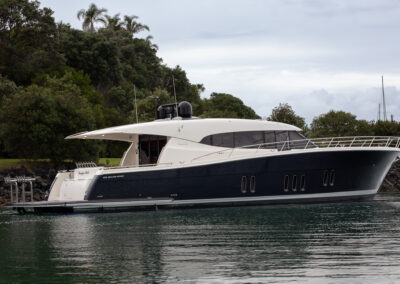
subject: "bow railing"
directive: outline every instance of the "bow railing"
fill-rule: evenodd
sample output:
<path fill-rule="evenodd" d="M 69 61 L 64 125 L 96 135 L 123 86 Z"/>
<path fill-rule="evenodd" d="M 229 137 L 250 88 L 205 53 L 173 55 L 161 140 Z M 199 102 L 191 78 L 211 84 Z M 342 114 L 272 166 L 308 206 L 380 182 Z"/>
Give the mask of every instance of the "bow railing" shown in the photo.
<path fill-rule="evenodd" d="M 216 155 L 220 158 L 229 158 L 234 154 L 249 154 L 249 151 L 242 151 L 245 150 L 253 150 L 255 155 L 262 150 L 278 151 L 303 150 L 317 148 L 347 148 L 351 147 L 366 148 L 376 147 L 393 148 L 400 148 L 400 137 L 386 136 L 353 136 L 349 137 L 339 137 L 319 138 L 283 141 L 249 145 L 233 148 L 223 149 L 193 158 L 192 162 L 209 156 Z"/>

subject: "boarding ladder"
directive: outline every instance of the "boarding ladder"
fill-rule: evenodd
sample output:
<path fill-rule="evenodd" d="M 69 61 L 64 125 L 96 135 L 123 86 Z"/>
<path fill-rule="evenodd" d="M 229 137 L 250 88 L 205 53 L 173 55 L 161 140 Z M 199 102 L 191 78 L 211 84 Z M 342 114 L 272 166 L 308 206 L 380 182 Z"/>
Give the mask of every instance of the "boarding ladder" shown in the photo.
<path fill-rule="evenodd" d="M 10 185 L 10 193 L 11 203 L 15 203 L 26 202 L 26 200 L 27 194 L 30 198 L 31 203 L 32 202 L 34 201 L 33 196 L 33 183 L 36 179 L 37 178 L 22 176 L 18 176 L 13 178 L 9 177 L 5 177 L 4 181 L 5 183 Z M 26 187 L 29 186 L 29 190 L 27 192 Z"/>

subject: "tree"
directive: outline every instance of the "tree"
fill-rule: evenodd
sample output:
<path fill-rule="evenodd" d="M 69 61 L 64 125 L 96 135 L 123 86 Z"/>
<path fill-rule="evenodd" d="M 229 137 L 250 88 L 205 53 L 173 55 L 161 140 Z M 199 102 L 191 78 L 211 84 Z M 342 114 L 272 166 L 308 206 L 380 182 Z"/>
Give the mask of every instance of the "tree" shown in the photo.
<path fill-rule="evenodd" d="M 400 136 L 400 124 L 399 122 L 391 121 L 377 121 L 373 126 L 374 135 L 379 136 Z"/>
<path fill-rule="evenodd" d="M 105 15 L 106 21 L 106 29 L 113 31 L 117 31 L 122 29 L 122 27 L 123 23 L 121 21 L 120 14 L 118 13 L 113 16 Z"/>
<path fill-rule="evenodd" d="M 119 84 L 122 78 L 120 61 L 119 58 L 119 48 L 115 41 L 112 41 L 102 34 L 100 33 L 87 33 L 77 30 L 71 29 L 65 31 L 62 40 L 62 51 L 68 66 L 72 67 L 77 70 L 83 70 L 85 74 L 89 75 L 91 80 L 98 91 L 106 91 L 113 86 Z"/>
<path fill-rule="evenodd" d="M 157 88 L 155 91 L 149 93 L 143 98 L 137 100 L 138 118 L 139 122 L 154 121 L 157 117 L 157 108 L 159 105 L 173 103 L 174 101 L 170 94 L 165 90 Z M 130 123 L 136 123 L 136 110 L 137 109 L 133 108 L 130 118 Z"/>
<path fill-rule="evenodd" d="M 18 91 L 19 89 L 14 82 L 0 75 L 0 106 L 4 104 L 7 99 L 11 99 Z"/>
<path fill-rule="evenodd" d="M 285 123 L 296 126 L 303 129 L 303 131 L 306 127 L 305 119 L 303 117 L 296 115 L 296 114 L 290 105 L 286 103 L 280 103 L 278 106 L 273 109 L 271 114 L 267 119 L 267 120 Z"/>
<path fill-rule="evenodd" d="M 82 9 L 77 13 L 77 17 L 79 20 L 83 19 L 82 27 L 84 31 L 89 31 L 87 32 L 94 33 L 95 31 L 95 26 L 94 28 L 95 23 L 101 23 L 106 24 L 106 21 L 103 16 L 104 13 L 107 12 L 107 9 L 101 8 L 99 9 L 94 3 L 90 4 L 90 5 L 88 10 Z"/>
<path fill-rule="evenodd" d="M 156 50 L 160 49 L 159 48 L 158 45 L 151 42 L 151 41 L 153 38 L 153 36 L 149 35 L 148 35 L 145 40 L 146 40 L 146 41 L 149 45 L 150 47 Z"/>
<path fill-rule="evenodd" d="M 53 11 L 47 8 L 40 9 L 38 1 L 18 0 L 4 0 L 0 2 L 0 73 L 16 83 L 18 85 L 29 85 L 32 78 L 36 72 L 48 72 L 57 69 L 59 66 L 64 64 L 64 58 L 58 53 L 59 43 L 56 39 L 58 38 L 57 27 L 52 16 Z"/>
<path fill-rule="evenodd" d="M 79 87 L 73 84 L 64 82 L 59 79 L 53 79 L 49 78 L 48 86 L 44 87 L 33 85 L 19 92 L 2 106 L 0 113 L 0 127 L 6 150 L 15 157 L 32 159 L 47 158 L 58 163 L 68 158 L 76 160 L 97 160 L 98 148 L 97 143 L 90 141 L 84 141 L 64 140 L 64 137 L 79 132 L 96 128 L 95 116 L 90 106 L 85 98 L 80 95 Z"/>
<path fill-rule="evenodd" d="M 210 95 L 210 99 L 205 99 L 203 107 L 204 111 L 201 115 L 201 117 L 210 117 L 233 118 L 237 118 L 256 119 L 260 118 L 255 112 L 254 110 L 244 104 L 240 99 L 233 96 L 229 94 L 219 93 L 213 93 Z"/>
<path fill-rule="evenodd" d="M 124 24 L 126 29 L 133 38 L 134 34 L 138 33 L 144 30 L 150 31 L 149 27 L 146 25 L 144 25 L 135 21 L 138 17 L 134 15 L 130 16 L 124 16 Z"/>
<path fill-rule="evenodd" d="M 367 127 L 368 123 L 363 120 L 358 121 L 355 115 L 346 112 L 340 111 L 334 111 L 332 110 L 327 113 L 319 116 L 313 119 L 310 129 L 312 137 L 325 137 L 348 136 L 364 136 L 373 135 L 372 127 Z"/>

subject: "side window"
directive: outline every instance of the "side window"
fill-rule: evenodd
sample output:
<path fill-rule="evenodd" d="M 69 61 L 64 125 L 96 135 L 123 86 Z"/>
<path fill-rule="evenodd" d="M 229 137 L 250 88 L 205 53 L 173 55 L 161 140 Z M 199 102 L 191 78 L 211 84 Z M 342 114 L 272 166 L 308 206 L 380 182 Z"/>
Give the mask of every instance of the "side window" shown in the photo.
<path fill-rule="evenodd" d="M 204 137 L 200 142 L 200 143 L 208 145 L 212 145 L 212 135 L 211 135 Z"/>
<path fill-rule="evenodd" d="M 212 143 L 214 146 L 225 147 L 231 147 L 231 149 L 234 145 L 233 140 L 233 133 L 221 133 L 223 134 L 219 134 L 213 135 L 212 139 Z"/>
<path fill-rule="evenodd" d="M 301 149 L 305 148 L 307 144 L 306 137 L 305 137 L 301 134 L 295 131 L 289 131 L 290 144 L 290 148 L 293 149 Z"/>
<path fill-rule="evenodd" d="M 246 188 L 247 184 L 247 180 L 246 176 L 242 176 L 241 185 L 241 191 L 243 194 L 246 193 L 247 189 Z"/>
<path fill-rule="evenodd" d="M 328 172 L 326 169 L 323 173 L 323 185 L 325 188 L 328 184 Z"/>
<path fill-rule="evenodd" d="M 263 134 L 262 132 L 254 131 L 250 131 L 246 132 L 235 132 L 234 135 L 235 147 L 240 147 L 244 146 L 260 144 L 264 143 L 264 139 Z"/>
<path fill-rule="evenodd" d="M 299 133 L 295 131 L 289 131 L 289 137 L 291 141 L 296 140 L 305 140 L 306 138 L 306 137 Z"/>
<path fill-rule="evenodd" d="M 283 188 L 285 192 L 288 192 L 289 188 L 289 175 L 285 175 L 284 178 L 283 184 Z"/>
<path fill-rule="evenodd" d="M 275 133 L 274 131 L 268 131 L 264 132 L 264 140 L 267 145 L 265 145 L 265 148 L 274 148 L 277 146 L 274 143 L 276 142 Z"/>
<path fill-rule="evenodd" d="M 286 131 L 276 131 L 276 141 L 279 142 L 283 142 L 288 141 L 288 132 Z"/>
<path fill-rule="evenodd" d="M 278 150 L 286 150 L 289 148 L 288 139 L 288 132 L 286 131 L 276 131 L 276 140 L 277 144 L 276 145 Z"/>

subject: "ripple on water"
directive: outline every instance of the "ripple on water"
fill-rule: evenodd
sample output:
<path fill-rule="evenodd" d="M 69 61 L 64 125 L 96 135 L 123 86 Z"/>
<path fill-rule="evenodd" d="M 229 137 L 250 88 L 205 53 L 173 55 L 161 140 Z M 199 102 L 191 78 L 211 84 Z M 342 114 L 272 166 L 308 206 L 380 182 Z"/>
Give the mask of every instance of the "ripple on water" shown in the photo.
<path fill-rule="evenodd" d="M 400 283 L 400 195 L 378 195 L 375 200 L 367 202 L 228 208 L 122 213 L 43 216 L 19 216 L 7 211 L 0 212 L 0 278 L 7 282 L 68 283 L 178 283 L 265 283 Z"/>

